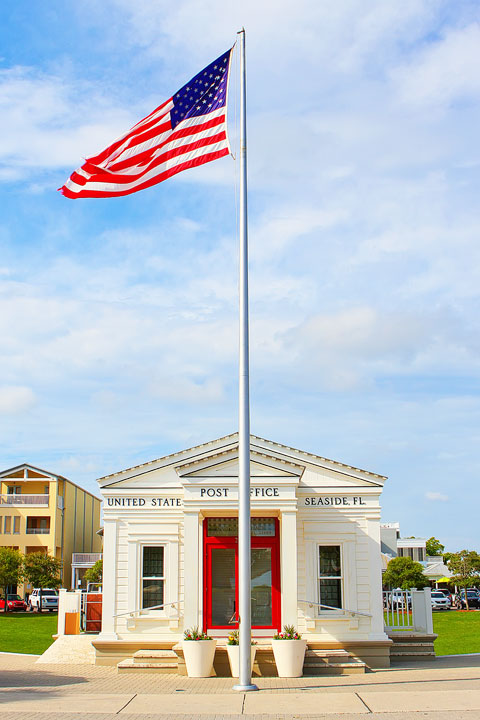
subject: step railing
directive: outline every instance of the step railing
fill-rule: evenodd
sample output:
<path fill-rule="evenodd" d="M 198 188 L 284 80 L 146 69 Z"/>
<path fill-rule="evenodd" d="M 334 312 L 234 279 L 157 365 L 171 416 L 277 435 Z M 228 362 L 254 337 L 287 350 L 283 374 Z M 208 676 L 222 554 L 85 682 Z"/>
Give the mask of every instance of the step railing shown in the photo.
<path fill-rule="evenodd" d="M 331 611 L 331 610 L 338 611 L 348 614 L 362 616 L 371 618 L 372 616 L 371 614 L 359 611 L 346 608 L 342 608 L 331 606 L 313 601 L 309 600 L 305 600 L 299 599 L 298 602 L 304 604 L 306 604 L 310 607 L 314 607 L 314 606 L 325 609 Z"/>
<path fill-rule="evenodd" d="M 154 610 L 163 610 L 167 607 L 171 607 L 173 611 L 174 609 L 178 610 L 177 606 L 180 604 L 177 602 L 173 602 L 169 603 L 163 603 L 163 604 L 146 608 L 131 610 L 113 615 L 113 618 L 123 617 L 126 616 L 135 617 L 135 615 L 148 615 L 148 613 Z"/>

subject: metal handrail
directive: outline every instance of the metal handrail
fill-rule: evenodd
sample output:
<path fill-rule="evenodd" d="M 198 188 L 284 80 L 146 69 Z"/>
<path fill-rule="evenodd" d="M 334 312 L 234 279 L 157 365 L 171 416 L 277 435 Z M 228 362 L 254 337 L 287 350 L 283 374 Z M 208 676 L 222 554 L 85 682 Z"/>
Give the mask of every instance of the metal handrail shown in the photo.
<path fill-rule="evenodd" d="M 307 604 L 311 606 L 315 606 L 332 610 L 338 610 L 354 615 L 358 615 L 372 618 L 371 614 L 358 611 L 350 610 L 347 608 L 341 608 L 330 606 L 312 601 L 308 600 L 298 600 L 299 603 L 303 603 Z"/>
<path fill-rule="evenodd" d="M 113 618 L 115 618 L 128 615 L 132 617 L 136 614 L 148 613 L 153 610 L 159 609 L 163 609 L 166 607 L 170 606 L 174 607 L 178 604 L 178 600 L 177 602 L 167 603 L 147 608 L 138 609 L 136 610 L 132 610 L 125 612 L 113 615 Z"/>

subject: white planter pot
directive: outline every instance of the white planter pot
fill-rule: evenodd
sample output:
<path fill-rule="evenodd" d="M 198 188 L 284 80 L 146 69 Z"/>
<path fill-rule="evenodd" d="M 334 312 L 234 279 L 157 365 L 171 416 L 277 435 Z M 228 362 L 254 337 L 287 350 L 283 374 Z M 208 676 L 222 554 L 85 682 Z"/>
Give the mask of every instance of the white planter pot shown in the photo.
<path fill-rule="evenodd" d="M 239 657 L 239 645 L 227 645 L 227 650 L 231 672 L 232 677 L 239 677 L 239 666 L 240 662 Z M 253 669 L 253 667 L 256 651 L 256 646 L 252 644 L 251 649 L 251 665 Z"/>
<path fill-rule="evenodd" d="M 213 639 L 211 640 L 183 641 L 182 646 L 188 677 L 210 677 L 212 671 L 216 645 L 217 641 Z"/>
<path fill-rule="evenodd" d="M 279 677 L 301 677 L 303 672 L 303 666 L 307 642 L 303 639 L 279 640 L 272 639 L 272 647 Z"/>

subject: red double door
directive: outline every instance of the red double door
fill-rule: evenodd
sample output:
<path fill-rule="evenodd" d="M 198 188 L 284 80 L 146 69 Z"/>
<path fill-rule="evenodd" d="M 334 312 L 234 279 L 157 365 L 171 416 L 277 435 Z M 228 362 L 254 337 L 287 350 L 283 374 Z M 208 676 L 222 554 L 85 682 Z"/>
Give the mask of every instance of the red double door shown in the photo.
<path fill-rule="evenodd" d="M 238 542 L 236 518 L 207 518 L 204 523 L 204 591 L 205 629 L 225 629 L 230 630 L 238 627 Z M 261 629 L 280 629 L 280 577 L 278 520 L 274 518 L 252 518 L 251 557 L 251 600 L 252 628 Z"/>

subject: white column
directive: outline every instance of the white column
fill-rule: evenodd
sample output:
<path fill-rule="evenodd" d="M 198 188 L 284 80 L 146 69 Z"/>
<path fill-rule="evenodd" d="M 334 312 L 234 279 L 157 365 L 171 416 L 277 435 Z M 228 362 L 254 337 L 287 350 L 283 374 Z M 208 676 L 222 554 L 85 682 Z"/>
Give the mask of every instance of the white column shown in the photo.
<path fill-rule="evenodd" d="M 184 577 L 184 629 L 194 627 L 200 625 L 200 610 L 199 605 L 201 556 L 199 550 L 199 515 L 198 511 L 192 512 L 184 511 L 184 565 L 183 569 Z"/>
<path fill-rule="evenodd" d="M 370 573 L 370 608 L 369 612 L 372 614 L 371 623 L 371 634 L 370 639 L 375 640 L 385 639 L 383 607 L 382 582 L 382 565 L 381 556 L 380 525 L 379 519 L 372 520 L 367 519 L 366 525 L 368 540 L 369 565 Z"/>
<path fill-rule="evenodd" d="M 99 638 L 106 640 L 109 639 L 118 639 L 115 631 L 116 621 L 114 617 L 116 611 L 116 605 L 117 587 L 118 579 L 116 575 L 117 561 L 117 524 L 115 519 L 105 518 L 104 523 L 103 571 L 102 579 L 103 583 L 102 587 L 103 591 L 102 604 L 102 631 Z"/>
<path fill-rule="evenodd" d="M 297 549 L 297 515 L 296 511 L 286 511 L 281 513 L 281 620 L 282 626 L 286 624 L 293 624 L 296 628 L 298 624 L 298 600 Z"/>
<path fill-rule="evenodd" d="M 57 628 L 57 635 L 65 635 L 65 613 L 66 597 L 67 589 L 59 589 L 58 607 Z"/>

